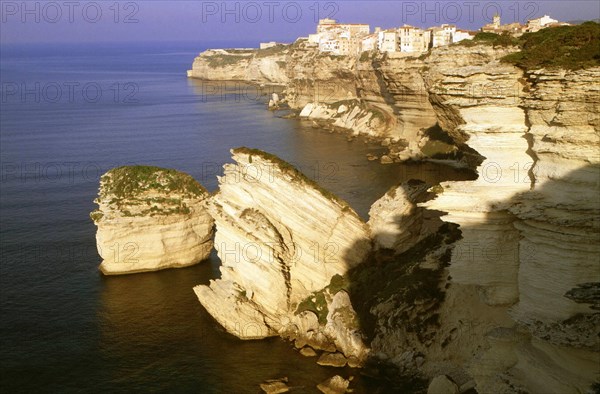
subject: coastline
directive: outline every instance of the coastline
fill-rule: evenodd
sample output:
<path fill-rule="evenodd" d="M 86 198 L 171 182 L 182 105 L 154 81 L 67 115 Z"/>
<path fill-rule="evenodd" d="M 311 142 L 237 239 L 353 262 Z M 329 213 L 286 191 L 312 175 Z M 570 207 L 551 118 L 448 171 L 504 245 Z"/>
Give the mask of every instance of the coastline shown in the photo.
<path fill-rule="evenodd" d="M 349 139 L 361 135 L 378 142 L 389 151 L 381 163 L 427 161 L 478 171 L 477 180 L 430 185 L 435 194 L 424 200 L 409 201 L 418 212 L 442 211 L 441 220 L 449 225 L 460 225 L 460 236 L 449 234 L 451 247 L 444 252 L 438 246 L 431 249 L 415 240 L 408 248 L 410 262 L 421 268 L 404 278 L 410 282 L 420 269 L 433 270 L 439 281 L 422 285 L 449 289 L 433 296 L 415 308 L 435 324 L 422 326 L 416 334 L 402 327 L 402 322 L 416 318 L 387 311 L 375 315 L 376 334 L 370 345 L 375 358 L 414 376 L 434 377 L 447 374 L 464 391 L 476 386 L 486 391 L 501 390 L 507 383 L 487 374 L 470 362 L 450 362 L 456 358 L 470 360 L 473 356 L 502 360 L 505 356 L 494 344 L 497 334 L 509 341 L 512 357 L 519 357 L 532 346 L 541 352 L 558 352 L 566 359 L 577 357 L 574 349 L 561 347 L 565 330 L 575 348 L 585 348 L 590 360 L 598 356 L 593 350 L 593 330 L 583 320 L 578 331 L 568 322 L 575 310 L 592 320 L 598 316 L 567 301 L 560 292 L 579 285 L 575 278 L 558 291 L 548 289 L 548 295 L 565 308 L 554 314 L 552 322 L 529 297 L 536 298 L 520 283 L 519 276 L 531 277 L 524 247 L 530 247 L 542 228 L 551 228 L 554 234 L 580 234 L 577 242 L 593 237 L 594 232 L 585 235 L 579 232 L 592 227 L 591 222 L 558 223 L 555 215 L 531 203 L 541 193 L 549 204 L 560 196 L 560 187 L 550 172 L 558 170 L 551 163 L 560 157 L 568 170 L 561 171 L 561 182 L 582 183 L 588 186 L 579 189 L 589 212 L 593 212 L 592 195 L 598 190 L 592 179 L 599 168 L 600 158 L 592 154 L 591 137 L 597 125 L 592 114 L 597 98 L 589 84 L 600 76 L 600 67 L 578 70 L 526 70 L 501 60 L 520 51 L 517 47 L 483 44 L 437 47 L 424 56 L 381 56 L 354 58 L 321 55 L 297 42 L 260 57 L 261 50 L 246 51 L 239 64 L 236 53 L 219 52 L 216 64 L 210 67 L 211 51 L 196 58 L 189 78 L 207 77 L 249 73 L 249 83 L 287 79 L 282 99 L 301 121 L 312 122 L 313 126 L 347 134 Z M 461 251 L 473 243 L 511 252 L 491 261 L 483 250 L 466 259 Z M 580 96 L 564 113 L 556 109 L 563 99 L 557 88 L 558 81 L 567 81 L 570 97 Z M 573 146 L 564 151 L 559 141 L 546 142 L 548 134 L 563 135 L 571 129 L 577 130 L 583 136 L 567 142 Z M 408 299 L 392 299 L 375 303 L 371 308 L 413 309 Z M 556 245 L 553 253 L 575 260 L 592 258 L 593 252 L 580 251 L 581 257 Z M 506 366 L 484 366 L 480 368 L 498 368 L 497 373 L 513 368 L 527 375 L 533 365 L 515 365 L 504 359 Z M 447 256 L 433 269 L 427 261 L 413 256 L 428 255 L 427 249 Z M 583 387 L 569 371 L 561 376 L 561 388 Z M 408 202 L 399 197 L 382 205 L 383 212 L 400 208 Z M 565 120 L 557 127 L 546 119 L 554 110 Z M 280 59 L 284 53 L 287 60 L 283 66 L 269 67 L 269 56 Z M 464 332 L 463 321 L 478 322 L 479 327 Z M 574 275 L 583 279 L 587 268 L 573 267 Z M 546 365 L 544 375 L 553 375 L 560 366 Z M 551 259 L 549 270 L 560 270 L 560 259 Z M 536 386 L 541 383 L 522 378 L 517 384 Z M 373 261 L 380 266 L 390 258 L 383 254 Z M 354 307 L 360 316 L 365 306 L 355 302 L 350 291 Z M 542 339 L 540 325 L 555 333 Z M 490 166 L 497 168 L 497 179 L 492 179 L 487 171 Z M 512 166 L 515 161 L 525 175 L 517 177 Z M 575 145 L 587 153 L 571 155 Z M 440 348 L 432 339 L 446 337 Z M 401 318 L 397 325 L 385 323 L 393 318 Z M 459 308 L 458 304 L 469 305 L 470 312 Z M 532 337 L 525 339 L 521 336 L 523 330 Z M 390 279 L 381 278 L 384 289 Z M 374 317 L 361 316 L 363 323 Z M 543 236 L 549 239 L 554 236 L 546 231 Z M 594 381 L 589 373 L 586 382 Z M 349 277 L 350 283 L 361 282 Z M 569 208 L 560 215 L 569 215 Z"/>

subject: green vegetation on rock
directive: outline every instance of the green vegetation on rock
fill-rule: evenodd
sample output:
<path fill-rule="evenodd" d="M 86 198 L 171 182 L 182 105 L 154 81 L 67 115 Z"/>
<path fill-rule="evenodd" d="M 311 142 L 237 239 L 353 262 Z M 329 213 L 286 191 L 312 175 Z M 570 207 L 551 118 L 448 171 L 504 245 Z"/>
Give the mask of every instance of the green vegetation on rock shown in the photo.
<path fill-rule="evenodd" d="M 513 37 L 509 33 L 500 34 L 485 32 L 478 32 L 472 40 L 463 40 L 456 44 L 457 45 L 470 47 L 475 46 L 481 44 L 504 47 L 511 46 L 517 46 L 519 43 L 518 39 Z"/>
<path fill-rule="evenodd" d="M 328 310 L 325 292 L 332 296 L 343 290 L 348 292 L 349 284 L 347 278 L 337 274 L 331 278 L 329 285 L 319 291 L 313 293 L 305 299 L 297 306 L 295 314 L 299 314 L 305 311 L 309 311 L 315 313 L 320 324 L 322 325 L 326 324 L 327 320 Z"/>
<path fill-rule="evenodd" d="M 314 312 L 317 317 L 320 325 L 325 325 L 327 320 L 328 310 L 327 303 L 325 297 L 324 290 L 317 292 L 313 293 L 308 297 L 301 302 L 298 306 L 295 313 L 299 314 L 306 311 Z"/>
<path fill-rule="evenodd" d="M 387 323 L 405 326 L 407 332 L 414 333 L 423 344 L 433 338 L 438 324 L 438 309 L 445 297 L 445 288 L 439 285 L 444 283 L 443 277 L 444 271 L 450 260 L 451 249 L 447 249 L 443 256 L 435 256 L 439 263 L 436 268 L 424 268 L 420 265 L 427 260 L 428 255 L 437 253 L 441 246 L 451 244 L 462 237 L 456 224 L 444 223 L 437 232 L 426 237 L 410 249 L 400 255 L 384 254 L 352 269 L 348 274 L 349 292 L 352 304 L 359 318 L 360 327 L 370 340 L 373 337 L 377 323 L 371 308 L 385 303 L 391 305 L 395 311 Z"/>
<path fill-rule="evenodd" d="M 94 211 L 90 213 L 90 217 L 95 223 L 99 221 L 103 216 L 103 214 L 102 212 L 98 210 L 94 210 Z"/>
<path fill-rule="evenodd" d="M 456 44 L 470 47 L 481 44 L 504 47 L 511 46 L 518 46 L 521 50 L 506 56 L 501 60 L 527 70 L 544 68 L 555 69 L 560 68 L 574 70 L 591 67 L 600 66 L 600 24 L 593 22 L 587 22 L 580 25 L 570 26 L 548 27 L 533 33 L 526 33 L 519 37 L 512 37 L 509 33 L 499 34 L 483 32 L 477 33 L 473 40 L 464 40 Z"/>
<path fill-rule="evenodd" d="M 102 176 L 99 194 L 101 199 L 106 199 L 110 205 L 114 207 L 125 216 L 132 216 L 182 214 L 190 214 L 190 209 L 183 200 L 203 197 L 209 193 L 190 175 L 175 170 L 149 166 L 125 166 L 110 170 Z M 102 218 L 103 213 L 95 210 L 90 217 L 96 222 Z"/>
<path fill-rule="evenodd" d="M 213 68 L 221 67 L 238 64 L 241 60 L 245 60 L 250 58 L 247 56 L 236 55 L 228 54 L 224 54 L 218 53 L 220 54 L 212 54 L 209 58 L 208 65 Z"/>
<path fill-rule="evenodd" d="M 283 54 L 285 50 L 286 50 L 291 46 L 282 44 L 278 44 L 274 46 L 269 48 L 263 49 L 259 49 L 255 51 L 255 55 L 257 58 L 261 58 L 268 57 L 280 54 Z"/>
<path fill-rule="evenodd" d="M 194 178 L 187 174 L 175 170 L 151 166 L 143 166 L 125 166 L 112 169 L 102 176 L 100 195 L 102 197 L 109 195 L 119 198 L 130 198 L 152 190 L 164 193 L 177 192 L 189 197 L 205 195 L 207 192 Z"/>
<path fill-rule="evenodd" d="M 526 33 L 518 39 L 522 51 L 504 56 L 503 61 L 509 62 L 521 68 L 529 70 L 543 68 L 562 68 L 572 70 L 600 66 L 600 24 L 593 22 L 587 22 L 580 25 L 546 28 L 534 33 Z"/>
<path fill-rule="evenodd" d="M 371 52 L 367 51 L 363 51 L 360 56 L 359 59 L 360 62 L 365 62 L 370 61 L 373 59 L 373 55 Z"/>

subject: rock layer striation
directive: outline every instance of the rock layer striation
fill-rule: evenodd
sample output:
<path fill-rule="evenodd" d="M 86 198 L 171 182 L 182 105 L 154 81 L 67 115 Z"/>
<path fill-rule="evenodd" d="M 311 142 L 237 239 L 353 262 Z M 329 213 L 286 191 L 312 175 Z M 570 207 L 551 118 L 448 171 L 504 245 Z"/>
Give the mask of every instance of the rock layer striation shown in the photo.
<path fill-rule="evenodd" d="M 193 289 L 203 306 L 228 332 L 242 339 L 254 339 L 277 335 L 295 335 L 302 329 L 295 323 L 298 306 L 311 294 L 328 286 L 333 276 L 342 275 L 362 261 L 371 249 L 368 227 L 345 202 L 324 190 L 288 164 L 274 156 L 257 150 L 240 148 L 232 151 L 234 163 L 224 165 L 224 176 L 219 178 L 220 191 L 210 199 L 208 209 L 216 224 L 215 247 L 222 262 L 220 279 L 212 281 L 209 286 L 199 285 Z"/>

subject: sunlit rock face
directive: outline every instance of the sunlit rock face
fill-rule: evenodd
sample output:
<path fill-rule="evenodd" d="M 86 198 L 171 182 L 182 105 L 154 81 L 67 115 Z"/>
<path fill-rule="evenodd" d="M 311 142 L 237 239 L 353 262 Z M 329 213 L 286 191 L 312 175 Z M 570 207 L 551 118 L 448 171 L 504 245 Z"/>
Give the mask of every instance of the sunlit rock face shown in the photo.
<path fill-rule="evenodd" d="M 188 77 L 213 81 L 245 81 L 249 82 L 282 84 L 287 82 L 287 77 L 285 71 L 285 60 L 289 49 L 285 46 L 278 46 L 267 50 L 223 49 L 218 49 L 208 50 L 200 54 L 193 62 L 192 69 L 187 72 Z"/>
<path fill-rule="evenodd" d="M 439 221 L 433 220 L 429 223 L 424 219 L 423 208 L 417 207 L 417 203 L 426 200 L 428 185 L 423 182 L 414 180 L 400 184 L 392 188 L 382 197 L 371 206 L 368 222 L 376 249 L 392 250 L 396 253 L 402 253 L 409 249 L 439 226 Z"/>
<path fill-rule="evenodd" d="M 474 288 L 478 294 L 474 308 L 483 308 L 480 317 L 472 316 L 478 329 L 470 329 L 469 334 L 482 348 L 466 366 L 481 392 L 503 392 L 517 388 L 537 392 L 578 392 L 587 390 L 597 377 L 600 315 L 590 308 L 590 297 L 573 295 L 584 285 L 578 294 L 593 293 L 594 287 L 589 282 L 600 282 L 597 260 L 599 254 L 600 180 L 598 149 L 599 127 L 597 112 L 599 68 L 574 71 L 554 71 L 540 70 L 526 73 L 498 60 L 506 51 L 472 47 L 467 58 L 450 54 L 451 48 L 432 52 L 428 82 L 434 107 L 443 127 L 483 156 L 477 181 L 442 183 L 443 192 L 434 200 L 422 206 L 446 212 L 442 220 L 460 224 L 463 238 L 455 245 L 448 271 L 454 283 L 460 286 L 450 288 L 448 298 L 463 297 Z M 466 313 L 446 302 L 441 308 L 442 320 Z M 477 86 L 487 86 L 488 90 L 478 91 Z"/>
<path fill-rule="evenodd" d="M 299 39 L 293 45 L 282 45 L 265 50 L 208 50 L 199 55 L 188 72 L 189 77 L 213 81 L 238 80 L 263 84 L 277 84 L 285 86 L 284 97 L 288 107 L 302 112 L 303 117 L 321 122 L 334 129 L 381 138 L 389 138 L 407 141 L 410 155 L 416 156 L 419 150 L 419 143 L 424 137 L 423 131 L 436 125 L 436 116 L 430 103 L 421 72 L 425 65 L 422 58 L 405 54 L 378 54 L 365 53 L 360 57 L 333 56 L 319 52 L 317 48 Z"/>
<path fill-rule="evenodd" d="M 600 67 L 577 71 L 557 71 L 539 70 L 526 74 L 531 94 L 523 101 L 531 127 L 529 131 L 536 160 L 532 173 L 536 185 L 532 191 L 516 197 L 516 204 L 508 209 L 520 219 L 516 224 L 522 238 L 520 245 L 521 266 L 519 272 L 520 297 L 511 314 L 521 323 L 526 325 L 535 335 L 554 343 L 578 348 L 599 346 L 599 315 L 590 316 L 590 304 L 578 302 L 565 294 L 587 282 L 600 282 L 598 259 L 600 252 L 600 123 L 598 113 L 600 102 Z"/>
<path fill-rule="evenodd" d="M 447 212 L 443 220 L 461 225 L 463 239 L 457 243 L 450 268 L 450 272 L 455 282 L 479 286 L 485 302 L 491 305 L 510 305 L 518 300 L 517 270 L 518 231 L 512 224 L 514 218 L 506 209 L 512 196 L 529 190 L 531 185 L 528 170 L 533 167 L 533 159 L 528 153 L 526 114 L 518 105 L 523 94 L 519 79 L 523 72 L 511 65 L 501 63 L 499 59 L 509 52 L 482 46 L 465 48 L 456 53 L 447 48 L 433 52 L 427 61 L 430 66 L 427 79 L 442 126 L 457 138 L 467 141 L 468 145 L 485 158 L 477 168 L 479 175 L 476 181 L 448 182 L 441 184 L 444 192 L 427 207 Z"/>
<path fill-rule="evenodd" d="M 404 140 L 408 143 L 408 153 L 415 156 L 419 150 L 419 145 L 426 136 L 424 131 L 436 125 L 437 121 L 422 74 L 427 68 L 423 58 L 415 54 L 401 53 L 389 53 L 384 56 L 367 56 L 365 52 L 357 64 L 357 90 L 361 99 L 371 107 L 383 112 L 388 120 L 387 136 Z"/>
<path fill-rule="evenodd" d="M 158 270 L 168 268 L 189 266 L 208 258 L 212 249 L 213 222 L 204 205 L 209 193 L 189 175 L 172 170 L 142 166 L 130 166 L 113 169 L 102 175 L 97 203 L 100 207 L 90 215 L 97 226 L 96 238 L 98 251 L 103 260 L 99 269 L 105 274 L 123 274 Z"/>
<path fill-rule="evenodd" d="M 222 262 L 220 279 L 211 282 L 209 286 L 198 286 L 194 289 L 200 301 L 210 314 L 229 332 L 244 340 L 286 334 L 299 329 L 292 324 L 299 304 L 312 293 L 326 287 L 334 275 L 342 275 L 362 261 L 371 250 L 368 227 L 346 203 L 321 188 L 289 165 L 276 157 L 257 150 L 240 148 L 232 151 L 235 164 L 225 164 L 224 176 L 219 178 L 220 190 L 211 200 L 208 209 L 216 224 L 215 246 Z"/>
<path fill-rule="evenodd" d="M 459 386 L 474 384 L 479 392 L 585 392 L 598 377 L 596 370 L 600 361 L 597 308 L 600 205 L 599 142 L 600 137 L 598 68 L 574 71 L 548 70 L 524 71 L 500 60 L 517 49 L 483 45 L 438 47 L 423 57 L 367 54 L 356 58 L 328 56 L 300 42 L 293 45 L 285 57 L 286 101 L 306 119 L 358 134 L 406 141 L 407 149 L 401 153 L 403 158 L 421 157 L 432 127 L 437 126 L 459 146 L 469 151 L 464 161 L 479 174 L 475 181 L 446 182 L 435 188 L 436 198 L 426 203 L 416 202 L 408 193 L 382 197 L 372 208 L 370 225 L 375 247 L 402 253 L 397 258 L 411 261 L 392 261 L 368 274 L 369 279 L 389 268 L 389 275 L 381 275 L 379 286 L 397 285 L 399 290 L 373 302 L 368 312 L 376 321 L 370 354 L 404 366 L 411 365 L 436 377 L 449 365 L 471 377 L 463 381 L 450 373 Z M 420 245 L 428 241 L 423 212 L 413 207 L 442 212 L 442 220 L 460 225 L 460 240 L 449 232 L 439 245 Z M 328 319 L 304 311 L 289 321 L 325 341 L 321 328 Z M 276 332 L 249 302 L 237 302 L 235 307 L 256 317 L 256 327 Z M 333 293 L 316 290 L 324 305 L 331 305 Z M 409 285 L 417 283 L 427 287 L 424 294 Z M 427 253 L 417 253 L 420 247 L 427 249 Z M 231 281 L 222 283 L 224 287 L 233 286 Z"/>

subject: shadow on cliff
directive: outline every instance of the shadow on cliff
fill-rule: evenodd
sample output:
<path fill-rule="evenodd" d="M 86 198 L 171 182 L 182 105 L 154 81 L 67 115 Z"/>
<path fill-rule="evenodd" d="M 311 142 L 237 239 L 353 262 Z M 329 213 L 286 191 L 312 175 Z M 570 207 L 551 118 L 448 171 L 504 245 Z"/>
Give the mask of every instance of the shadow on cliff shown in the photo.
<path fill-rule="evenodd" d="M 363 372 L 378 379 L 389 380 L 389 392 L 420 392 L 426 389 L 426 383 L 414 375 L 415 369 L 398 367 L 406 361 L 418 368 L 426 356 L 415 349 L 427 349 L 433 346 L 443 350 L 454 338 L 441 335 L 439 309 L 444 304 L 448 289 L 452 286 L 462 286 L 453 281 L 449 269 L 456 242 L 462 238 L 465 232 L 489 231 L 489 226 L 495 225 L 493 214 L 488 214 L 481 224 L 462 228 L 457 224 L 442 222 L 439 218 L 443 213 L 422 208 L 417 208 L 423 214 L 422 221 L 418 226 L 429 226 L 428 231 L 411 248 L 399 254 L 391 250 L 374 250 L 362 264 L 349 271 L 347 277 L 349 294 L 358 318 L 360 329 L 369 345 L 390 334 L 390 329 L 395 329 L 403 334 L 386 340 L 396 340 L 395 349 L 389 349 L 388 354 L 393 353 L 390 362 L 383 362 L 376 353 L 369 359 Z M 569 225 L 583 230 L 600 245 L 600 167 L 590 165 L 574 171 L 562 178 L 539 183 L 536 189 L 514 195 L 505 201 L 492 202 L 497 206 L 520 207 L 527 201 L 534 201 L 530 211 L 509 213 L 515 221 L 536 220 L 543 221 L 554 215 L 559 225 Z M 579 282 L 571 284 L 574 288 L 563 295 L 574 302 L 600 305 L 600 269 Z M 566 324 L 573 324 L 600 314 L 590 309 L 590 315 L 577 314 L 566 320 Z M 517 269 L 523 263 L 519 254 L 519 241 L 523 236 L 520 232 L 515 245 Z M 544 276 L 551 267 L 545 266 L 545 261 L 538 261 L 538 276 Z M 574 220 L 565 222 L 564 212 L 572 213 Z M 482 262 L 474 259 L 473 264 L 495 264 L 495 261 Z M 564 273 L 564 280 L 574 280 L 572 275 Z M 586 282 L 590 283 L 580 291 L 578 285 Z M 396 217 L 396 221 L 400 227 L 403 217 Z M 452 305 L 458 312 L 462 305 Z M 527 377 L 539 382 L 540 377 Z M 569 188 L 574 182 L 579 188 Z M 407 360 L 402 357 L 407 354 L 411 354 Z M 373 238 L 384 234 L 371 234 Z M 354 254 L 351 248 L 346 255 Z M 420 344 L 410 343 L 416 339 Z M 588 322 L 587 329 L 593 331 Z M 548 375 L 547 379 L 558 379 Z M 598 381 L 593 387 L 600 387 Z M 573 264 L 578 263 L 573 256 Z M 472 389 L 467 392 L 477 392 Z"/>

